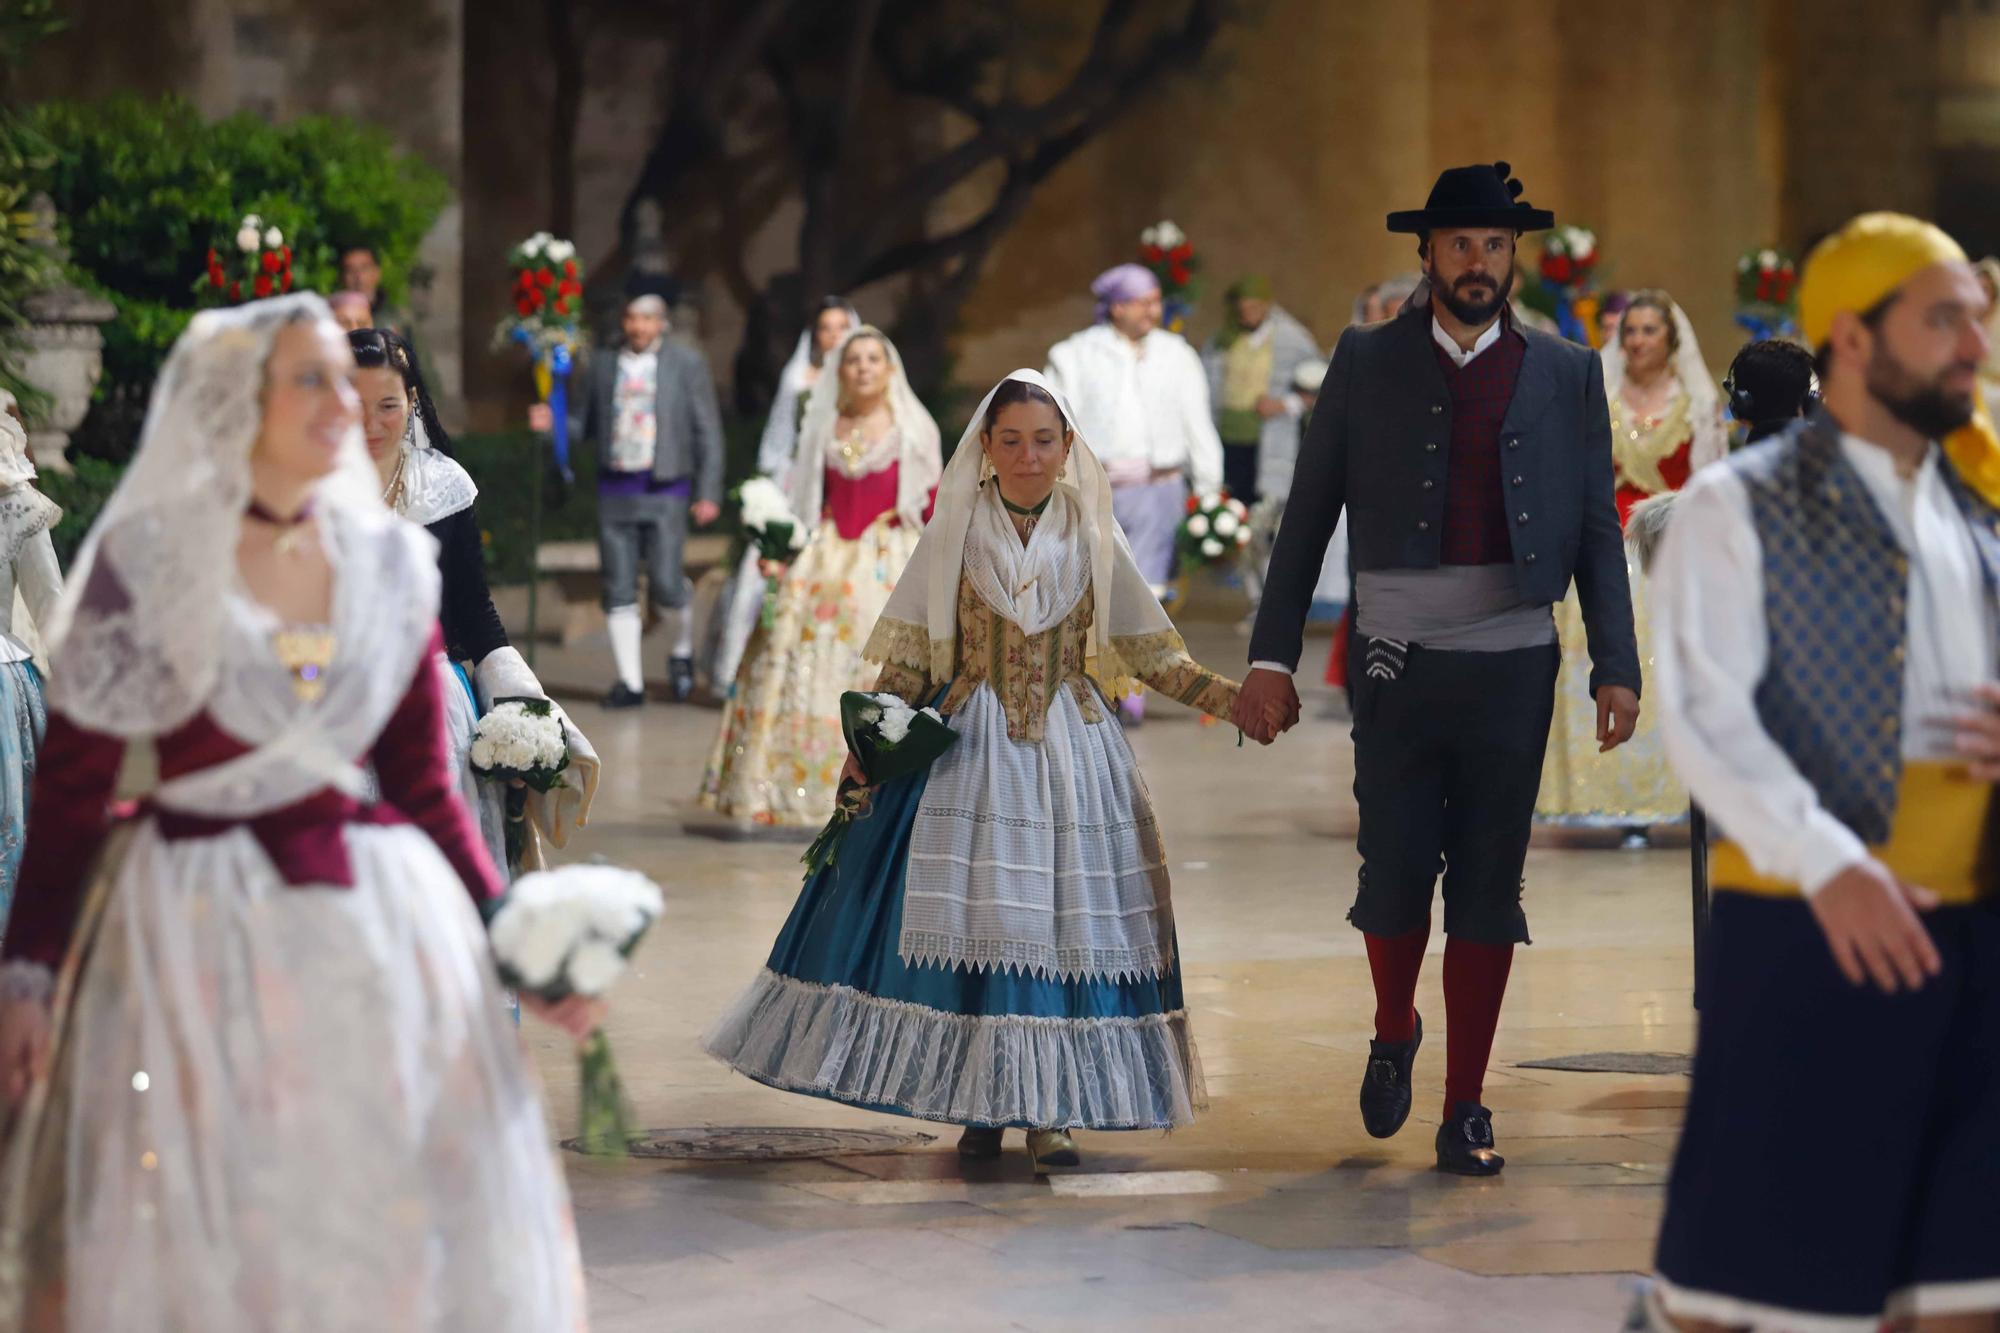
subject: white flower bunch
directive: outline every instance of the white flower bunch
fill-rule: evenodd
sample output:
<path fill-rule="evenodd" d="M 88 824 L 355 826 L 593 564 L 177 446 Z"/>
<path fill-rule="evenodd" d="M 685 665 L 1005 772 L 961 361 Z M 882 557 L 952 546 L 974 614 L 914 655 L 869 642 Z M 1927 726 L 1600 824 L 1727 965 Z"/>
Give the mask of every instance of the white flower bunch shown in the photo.
<path fill-rule="evenodd" d="M 1190 536 L 1198 539 L 1210 537 L 1211 523 L 1205 513 L 1198 512 L 1189 516 L 1185 523 L 1186 530 Z"/>
<path fill-rule="evenodd" d="M 1146 228 L 1141 235 L 1142 244 L 1156 246 L 1164 250 L 1171 250 L 1181 245 L 1187 239 L 1185 233 L 1172 220 L 1163 220 L 1156 225 Z"/>
<path fill-rule="evenodd" d="M 262 247 L 263 237 L 263 226 L 261 218 L 254 214 L 247 214 L 241 220 L 236 237 L 236 243 L 240 252 L 253 255 L 258 253 Z M 270 242 L 273 248 L 283 243 L 281 237 L 278 241 Z"/>
<path fill-rule="evenodd" d="M 277 249 L 283 246 L 284 240 L 282 231 L 274 226 L 269 228 L 264 232 L 263 241 L 266 248 Z"/>
<path fill-rule="evenodd" d="M 757 477 L 745 482 L 738 490 L 741 517 L 745 528 L 761 531 L 780 525 L 788 525 L 791 530 L 791 545 L 794 550 L 803 548 L 806 538 L 804 527 L 790 510 L 788 498 L 782 488 L 769 478 Z"/>
<path fill-rule="evenodd" d="M 550 253 L 550 247 L 557 243 L 552 234 L 546 231 L 538 231 L 521 243 L 519 250 L 524 257 L 529 259 L 554 258 Z"/>
<path fill-rule="evenodd" d="M 471 762 L 476 771 L 487 774 L 513 776 L 543 770 L 560 770 L 569 756 L 560 720 L 546 704 L 540 712 L 522 702 L 512 701 L 498 704 L 478 722 L 470 751 Z"/>
<path fill-rule="evenodd" d="M 1212 524 L 1214 535 L 1224 538 L 1232 537 L 1241 524 L 1241 520 L 1226 507 L 1214 517 Z"/>
<path fill-rule="evenodd" d="M 1203 554 L 1211 559 L 1221 556 L 1226 549 L 1225 544 L 1213 536 L 1201 542 L 1201 549 Z"/>
<path fill-rule="evenodd" d="M 1760 270 L 1769 271 L 1777 269 L 1780 263 L 1780 257 L 1774 250 L 1766 249 L 1759 252 L 1757 259 Z"/>
<path fill-rule="evenodd" d="M 885 746 L 893 747 L 906 737 L 918 711 L 892 693 L 878 693 L 870 696 L 874 701 L 874 706 L 860 712 L 861 719 L 872 727 Z M 925 709 L 933 718 L 938 716 L 933 710 Z"/>
<path fill-rule="evenodd" d="M 631 950 L 665 909 L 660 888 L 642 873 L 613 866 L 575 865 L 525 875 L 516 881 L 488 927 L 491 946 L 510 986 L 554 999 L 573 994 L 595 998 L 604 995 L 622 974 Z"/>

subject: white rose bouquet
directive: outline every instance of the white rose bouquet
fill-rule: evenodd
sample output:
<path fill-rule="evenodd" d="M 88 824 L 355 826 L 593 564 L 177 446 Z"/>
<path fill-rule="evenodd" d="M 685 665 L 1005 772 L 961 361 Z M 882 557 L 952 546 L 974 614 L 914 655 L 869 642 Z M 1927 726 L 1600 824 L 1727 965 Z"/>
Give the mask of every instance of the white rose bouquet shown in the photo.
<path fill-rule="evenodd" d="M 660 888 L 639 872 L 605 865 L 574 865 L 551 871 L 530 873 L 516 880 L 489 922 L 489 939 L 504 985 L 552 1003 L 576 996 L 601 999 L 621 976 L 635 947 L 664 910 Z M 592 1034 L 581 1052 L 579 1139 L 587 1152 L 622 1156 L 632 1134 L 622 1083 L 605 1034 L 600 1030 Z"/>
<path fill-rule="evenodd" d="M 923 770 L 951 747 L 958 738 L 935 708 L 914 706 L 895 694 L 848 691 L 841 696 L 842 728 L 850 750 L 873 786 Z M 843 830 L 866 804 L 866 798 L 850 778 L 842 782 L 835 813 L 801 860 L 813 874 L 834 861 Z"/>
<path fill-rule="evenodd" d="M 756 549 L 760 560 L 788 564 L 805 545 L 808 537 L 804 523 L 790 510 L 788 498 L 782 488 L 769 478 L 755 477 L 743 483 L 735 493 L 744 536 Z M 774 577 L 766 580 L 761 619 L 765 628 L 769 628 L 775 620 L 778 584 Z"/>
<path fill-rule="evenodd" d="M 525 788 L 545 794 L 560 785 L 571 760 L 567 740 L 553 704 L 545 699 L 518 698 L 497 701 L 475 727 L 469 758 L 474 771 L 482 778 L 520 786 L 510 789 L 507 805 L 506 852 L 510 865 L 518 864 L 526 848 Z"/>
<path fill-rule="evenodd" d="M 1249 510 L 1242 502 L 1221 492 L 1190 496 L 1187 504 L 1188 512 L 1177 533 L 1176 544 L 1183 573 L 1220 563 L 1249 544 L 1252 536 Z"/>

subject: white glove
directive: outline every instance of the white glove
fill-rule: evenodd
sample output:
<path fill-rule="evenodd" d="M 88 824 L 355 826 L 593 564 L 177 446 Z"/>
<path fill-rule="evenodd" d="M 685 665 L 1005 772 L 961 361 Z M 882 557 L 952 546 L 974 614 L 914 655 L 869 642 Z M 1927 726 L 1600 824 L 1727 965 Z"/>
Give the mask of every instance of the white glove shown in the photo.
<path fill-rule="evenodd" d="M 558 849 L 565 847 L 574 829 L 585 826 L 598 784 L 601 765 L 596 750 L 559 705 L 551 702 L 553 713 L 562 726 L 570 760 L 559 786 L 547 793 L 529 791 L 526 804 L 528 818 L 543 838 Z M 515 648 L 508 646 L 490 652 L 474 669 L 475 686 L 484 708 L 491 708 L 496 700 L 518 698 L 545 700 L 549 698 L 535 674 Z"/>
<path fill-rule="evenodd" d="M 490 710 L 497 700 L 510 699 L 546 700 L 548 696 L 535 674 L 515 648 L 507 646 L 491 651 L 473 670 L 474 683 L 482 711 Z"/>
<path fill-rule="evenodd" d="M 558 786 L 546 793 L 529 791 L 526 805 L 528 817 L 542 836 L 557 849 L 565 847 L 574 830 L 586 825 L 599 781 L 601 764 L 595 749 L 559 705 L 551 705 L 562 726 L 570 760 Z"/>

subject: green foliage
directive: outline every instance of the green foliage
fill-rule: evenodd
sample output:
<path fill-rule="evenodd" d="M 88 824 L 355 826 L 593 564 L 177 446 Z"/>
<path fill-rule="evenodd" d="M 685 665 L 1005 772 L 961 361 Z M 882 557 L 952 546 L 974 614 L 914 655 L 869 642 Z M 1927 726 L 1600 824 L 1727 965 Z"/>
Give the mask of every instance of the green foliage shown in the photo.
<path fill-rule="evenodd" d="M 43 471 L 36 481 L 37 487 L 63 509 L 63 518 L 50 535 L 60 562 L 66 569 L 72 564 L 85 536 L 122 476 L 124 466 L 89 457 L 73 459 L 74 473 Z"/>
<path fill-rule="evenodd" d="M 417 247 L 450 196 L 445 179 L 430 166 L 398 149 L 386 132 L 340 118 L 312 116 L 276 126 L 246 112 L 210 124 L 185 100 L 123 97 L 99 103 L 48 102 L 28 112 L 27 127 L 53 149 L 48 162 L 32 174 L 32 186 L 49 191 L 61 216 L 78 282 L 101 291 L 117 304 L 120 318 L 107 329 L 106 372 L 112 380 L 144 379 L 153 373 L 194 308 L 210 245 L 230 244 L 242 215 L 253 212 L 285 231 L 298 288 L 326 291 L 337 285 L 339 249 L 348 244 L 371 243 L 382 258 L 385 292 L 392 301 L 403 300 Z"/>
<path fill-rule="evenodd" d="M 489 582 L 497 586 L 527 582 L 533 565 L 533 468 L 546 465 L 547 448 L 536 436 L 524 432 L 458 436 L 451 450 L 478 486 L 477 513 L 484 541 Z M 577 480 L 568 497 L 558 496 L 554 484 L 544 479 L 541 541 L 594 540 L 597 534 L 595 456 L 573 448 L 572 461 Z"/>

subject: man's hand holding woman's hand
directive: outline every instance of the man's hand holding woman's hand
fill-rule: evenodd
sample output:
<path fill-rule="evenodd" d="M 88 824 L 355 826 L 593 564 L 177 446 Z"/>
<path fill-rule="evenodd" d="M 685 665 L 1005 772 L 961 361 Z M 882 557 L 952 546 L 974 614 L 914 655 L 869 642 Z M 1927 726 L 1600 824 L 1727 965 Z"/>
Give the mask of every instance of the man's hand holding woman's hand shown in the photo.
<path fill-rule="evenodd" d="M 1300 717 L 1301 705 L 1292 677 L 1287 673 L 1265 668 L 1252 668 L 1242 683 L 1231 721 L 1246 735 L 1264 745 L 1270 745 L 1278 735 L 1296 725 Z"/>

